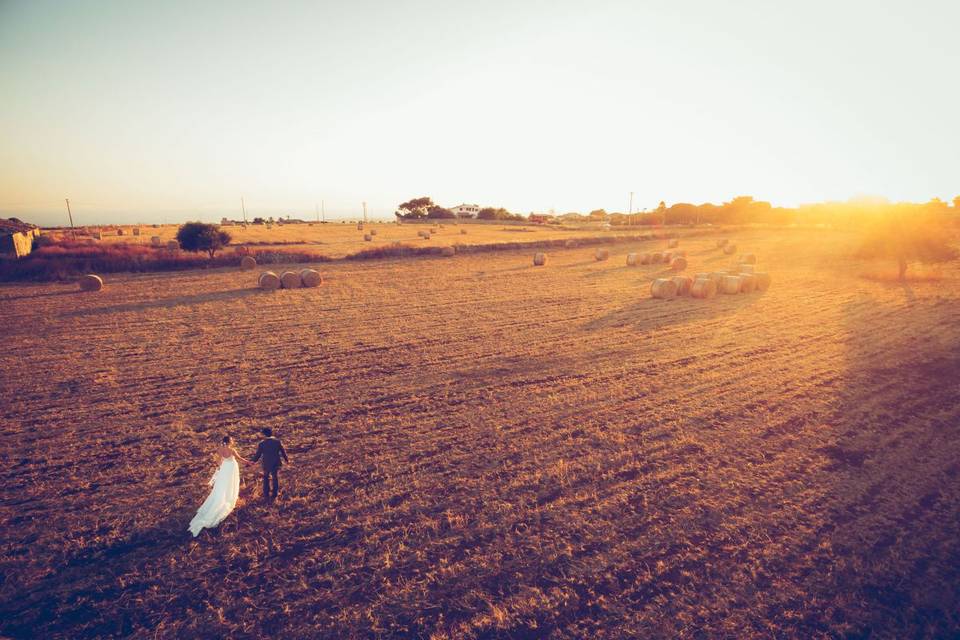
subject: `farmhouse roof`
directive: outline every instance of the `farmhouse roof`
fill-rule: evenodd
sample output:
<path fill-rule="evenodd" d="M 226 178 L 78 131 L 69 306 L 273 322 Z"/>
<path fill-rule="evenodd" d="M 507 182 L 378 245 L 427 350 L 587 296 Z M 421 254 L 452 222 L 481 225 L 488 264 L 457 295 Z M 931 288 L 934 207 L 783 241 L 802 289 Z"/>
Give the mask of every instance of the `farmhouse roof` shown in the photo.
<path fill-rule="evenodd" d="M 27 232 L 37 228 L 37 225 L 26 223 L 13 219 L 4 219 L 0 218 L 0 235 L 10 235 L 19 232 Z"/>

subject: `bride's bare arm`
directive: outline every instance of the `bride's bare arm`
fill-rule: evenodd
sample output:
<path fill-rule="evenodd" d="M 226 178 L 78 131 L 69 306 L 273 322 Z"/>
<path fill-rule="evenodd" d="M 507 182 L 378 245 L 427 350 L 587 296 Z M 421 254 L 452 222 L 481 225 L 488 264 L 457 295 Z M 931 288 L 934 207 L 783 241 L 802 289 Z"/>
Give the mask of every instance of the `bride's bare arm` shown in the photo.
<path fill-rule="evenodd" d="M 250 461 L 242 457 L 234 448 L 230 448 L 229 450 L 235 458 L 245 463 L 249 463 Z"/>

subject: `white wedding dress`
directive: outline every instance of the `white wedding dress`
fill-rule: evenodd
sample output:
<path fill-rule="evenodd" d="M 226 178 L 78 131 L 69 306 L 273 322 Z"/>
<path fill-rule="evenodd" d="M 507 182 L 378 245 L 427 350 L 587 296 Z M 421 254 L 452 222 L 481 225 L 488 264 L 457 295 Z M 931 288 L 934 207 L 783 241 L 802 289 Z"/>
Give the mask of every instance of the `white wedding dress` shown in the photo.
<path fill-rule="evenodd" d="M 214 528 L 223 521 L 233 510 L 238 500 L 240 481 L 240 471 L 238 461 L 232 456 L 224 459 L 209 483 L 213 487 L 210 493 L 190 523 L 189 528 L 194 537 L 198 536 L 202 528 Z"/>

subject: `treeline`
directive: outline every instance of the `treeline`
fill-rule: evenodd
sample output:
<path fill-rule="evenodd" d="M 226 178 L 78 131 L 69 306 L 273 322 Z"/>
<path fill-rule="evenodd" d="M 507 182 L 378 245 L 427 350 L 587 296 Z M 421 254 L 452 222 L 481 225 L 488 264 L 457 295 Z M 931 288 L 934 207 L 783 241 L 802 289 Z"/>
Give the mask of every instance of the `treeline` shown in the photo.
<path fill-rule="evenodd" d="M 448 209 L 435 204 L 430 197 L 422 197 L 412 199 L 399 205 L 395 215 L 399 219 L 413 220 L 418 219 L 440 219 L 473 218 L 484 220 L 526 220 L 525 216 L 518 214 L 513 214 L 503 208 L 496 208 L 488 207 L 480 209 L 476 214 L 458 214 Z"/>
<path fill-rule="evenodd" d="M 960 196 L 954 198 L 952 206 L 936 198 L 926 203 L 893 203 L 877 198 L 854 199 L 846 202 L 829 202 L 804 205 L 797 207 L 774 207 L 768 202 L 755 200 L 749 196 L 741 196 L 719 205 L 711 203 L 700 204 L 678 203 L 668 206 L 663 202 L 654 210 L 634 214 L 610 213 L 598 209 L 585 216 L 577 214 L 565 214 L 562 219 L 580 218 L 605 221 L 612 225 L 752 224 L 758 223 L 776 225 L 805 224 L 829 224 L 835 226 L 858 226 L 886 215 L 911 216 L 927 220 L 938 219 L 944 222 L 960 222 Z"/>
<path fill-rule="evenodd" d="M 741 196 L 720 204 L 707 203 L 703 204 L 677 203 L 668 206 L 662 201 L 655 210 L 630 214 L 618 213 L 598 209 L 585 214 L 573 212 L 553 217 L 554 222 L 596 222 L 619 226 L 720 224 L 764 224 L 779 225 L 802 224 L 829 224 L 835 226 L 858 226 L 884 215 L 904 216 L 931 221 L 960 224 L 960 196 L 953 199 L 952 205 L 937 198 L 924 203 L 894 203 L 878 198 L 863 198 L 840 202 L 829 202 L 789 207 L 774 207 L 768 202 L 757 200 L 750 196 Z M 401 203 L 395 215 L 401 219 L 440 218 L 458 218 L 454 212 L 437 205 L 427 196 Z M 486 207 L 476 215 L 463 215 L 459 217 L 492 220 L 525 220 L 529 218 L 500 208 Z M 530 219 L 536 216 L 542 219 L 543 215 L 531 214 Z"/>

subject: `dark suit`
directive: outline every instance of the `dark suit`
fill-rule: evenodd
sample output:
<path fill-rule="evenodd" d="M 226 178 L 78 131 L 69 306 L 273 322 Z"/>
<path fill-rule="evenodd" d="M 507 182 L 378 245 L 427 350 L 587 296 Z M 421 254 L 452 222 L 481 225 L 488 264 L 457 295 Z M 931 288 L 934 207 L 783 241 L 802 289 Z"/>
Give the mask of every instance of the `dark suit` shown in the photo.
<path fill-rule="evenodd" d="M 283 462 L 289 462 L 287 455 L 280 440 L 274 437 L 268 437 L 260 442 L 255 455 L 252 460 L 254 462 L 261 461 L 263 472 L 263 494 L 265 499 L 273 499 L 278 495 L 279 487 L 279 470 Z"/>

